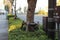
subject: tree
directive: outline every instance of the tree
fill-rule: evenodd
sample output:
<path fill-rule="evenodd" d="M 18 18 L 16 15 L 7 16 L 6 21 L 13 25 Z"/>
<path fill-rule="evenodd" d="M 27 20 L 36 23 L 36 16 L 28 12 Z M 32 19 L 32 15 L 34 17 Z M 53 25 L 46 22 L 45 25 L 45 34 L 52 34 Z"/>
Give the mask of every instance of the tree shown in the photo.
<path fill-rule="evenodd" d="M 14 1 L 15 1 L 15 7 L 14 5 L 15 15 L 14 19 L 16 19 L 17 15 L 16 14 L 16 0 L 12 0 L 8 0 L 11 2 L 12 6 L 13 6 Z"/>
<path fill-rule="evenodd" d="M 14 0 L 8 0 L 12 3 L 10 4 L 13 4 Z"/>
<path fill-rule="evenodd" d="M 8 5 L 5 5 L 5 10 L 9 12 L 9 8 Z"/>
<path fill-rule="evenodd" d="M 12 6 L 11 5 L 11 9 L 12 7 L 11 12 L 13 12 L 13 8 L 12 8 L 14 1 L 15 0 L 9 0 Z"/>
<path fill-rule="evenodd" d="M 24 7 L 24 13 L 26 13 L 27 9 L 28 8 Z"/>
<path fill-rule="evenodd" d="M 16 14 L 16 0 L 15 1 L 15 6 L 14 7 L 15 11 L 15 15 L 14 19 L 16 19 L 17 15 Z"/>
<path fill-rule="evenodd" d="M 21 11 L 21 7 L 17 10 Z"/>
<path fill-rule="evenodd" d="M 28 6 L 27 17 L 27 22 L 31 23 L 34 22 L 34 14 L 36 6 L 36 4 L 37 0 L 27 0 L 28 2 Z"/>
<path fill-rule="evenodd" d="M 33 23 L 34 22 L 34 12 L 35 12 L 35 8 L 36 8 L 36 2 L 37 2 L 37 0 L 27 0 L 28 3 L 28 11 L 27 11 L 27 23 Z M 29 27 L 29 26 L 28 26 Z M 29 28 L 28 28 L 29 29 Z M 27 30 L 27 29 L 26 30 Z"/>

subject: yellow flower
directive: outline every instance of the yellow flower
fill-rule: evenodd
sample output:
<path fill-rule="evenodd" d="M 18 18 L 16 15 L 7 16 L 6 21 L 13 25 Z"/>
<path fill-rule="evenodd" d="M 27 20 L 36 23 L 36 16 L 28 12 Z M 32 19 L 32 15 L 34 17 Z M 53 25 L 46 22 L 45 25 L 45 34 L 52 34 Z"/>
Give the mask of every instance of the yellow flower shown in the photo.
<path fill-rule="evenodd" d="M 11 31 L 17 28 L 16 27 L 15 25 L 11 25 L 8 31 Z"/>

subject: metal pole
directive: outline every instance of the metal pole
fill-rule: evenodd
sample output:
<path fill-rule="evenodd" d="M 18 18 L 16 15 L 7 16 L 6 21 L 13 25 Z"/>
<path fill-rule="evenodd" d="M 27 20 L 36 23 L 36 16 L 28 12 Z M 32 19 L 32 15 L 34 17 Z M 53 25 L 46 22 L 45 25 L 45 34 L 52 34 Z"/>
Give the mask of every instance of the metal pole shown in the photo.
<path fill-rule="evenodd" d="M 56 21 L 55 23 L 56 27 L 56 32 L 57 30 L 58 25 Z"/>
<path fill-rule="evenodd" d="M 60 24 L 59 22 L 58 31 L 58 40 L 60 40 Z"/>
<path fill-rule="evenodd" d="M 56 39 L 58 35 L 58 28 L 59 26 L 57 22 L 55 22 L 56 28 Z"/>

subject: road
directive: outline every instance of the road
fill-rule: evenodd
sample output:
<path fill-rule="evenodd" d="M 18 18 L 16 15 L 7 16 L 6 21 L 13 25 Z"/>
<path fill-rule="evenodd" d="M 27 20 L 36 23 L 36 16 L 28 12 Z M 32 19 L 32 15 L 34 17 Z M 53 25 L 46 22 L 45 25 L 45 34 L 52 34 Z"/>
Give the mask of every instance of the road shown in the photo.
<path fill-rule="evenodd" d="M 0 40 L 8 40 L 8 20 L 6 19 L 6 15 L 0 15 Z"/>

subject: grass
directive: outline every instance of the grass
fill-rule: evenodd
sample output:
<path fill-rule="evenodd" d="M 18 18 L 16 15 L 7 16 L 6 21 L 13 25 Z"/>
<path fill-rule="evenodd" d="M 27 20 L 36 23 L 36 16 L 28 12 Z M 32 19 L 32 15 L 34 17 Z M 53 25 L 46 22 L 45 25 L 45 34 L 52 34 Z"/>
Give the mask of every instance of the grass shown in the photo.
<path fill-rule="evenodd" d="M 42 31 L 42 26 L 40 26 L 40 30 L 34 32 L 30 32 L 22 31 L 20 28 L 22 24 L 22 20 L 18 19 L 18 17 L 15 21 L 14 17 L 9 17 L 9 21 L 8 19 L 9 23 L 9 31 L 8 29 L 9 33 L 9 40 L 48 40 L 48 38 L 43 30 Z"/>
<path fill-rule="evenodd" d="M 42 31 L 31 32 L 27 32 L 23 31 L 18 28 L 19 29 L 14 30 L 9 32 L 9 40 L 47 40 L 48 39 L 46 35 L 43 33 L 39 33 Z"/>
<path fill-rule="evenodd" d="M 19 18 L 15 19 L 13 18 L 15 17 L 10 17 L 8 23 L 9 21 L 9 31 L 11 31 L 15 29 L 20 28 L 22 24 L 22 20 L 18 19 Z"/>

